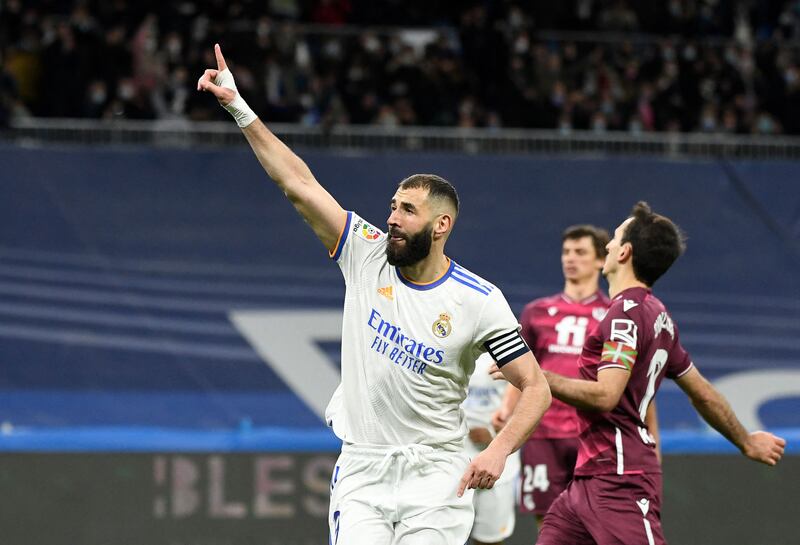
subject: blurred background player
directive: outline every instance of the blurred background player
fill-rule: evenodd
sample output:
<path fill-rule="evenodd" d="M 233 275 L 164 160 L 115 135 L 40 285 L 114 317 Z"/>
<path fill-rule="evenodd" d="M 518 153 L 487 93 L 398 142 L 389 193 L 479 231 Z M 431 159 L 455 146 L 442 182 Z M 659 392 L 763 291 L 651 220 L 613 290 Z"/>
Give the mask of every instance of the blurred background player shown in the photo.
<path fill-rule="evenodd" d="M 655 443 L 645 424 L 645 415 L 664 376 L 675 380 L 688 396 L 702 417 L 751 459 L 774 466 L 783 455 L 785 441 L 772 434 L 760 431 L 747 433 L 722 395 L 701 375 L 680 343 L 678 329 L 663 304 L 651 293 L 651 287 L 684 251 L 683 234 L 671 220 L 653 212 L 646 203 L 640 202 L 633 209 L 631 215 L 615 230 L 614 237 L 608 244 L 603 273 L 608 280 L 612 302 L 607 314 L 586 340 L 580 359 L 580 378 L 570 378 L 551 371 L 545 371 L 554 396 L 578 408 L 579 450 L 574 479 L 552 505 L 546 516 L 537 541 L 540 545 L 603 545 L 637 543 L 656 545 L 665 543 L 661 523 L 661 468 L 656 454 Z"/>
<path fill-rule="evenodd" d="M 567 227 L 562 235 L 561 265 L 565 281 L 563 291 L 531 302 L 524 308 L 520 317 L 521 333 L 533 351 L 541 367 L 572 377 L 578 377 L 578 358 L 586 338 L 604 316 L 610 301 L 600 288 L 600 275 L 606 255 L 606 245 L 609 241 L 609 232 L 593 225 L 585 224 Z M 539 425 L 522 449 L 522 461 L 520 513 L 535 514 L 538 527 L 552 503 L 572 479 L 578 448 L 578 432 L 575 408 L 555 399 Z M 519 391 L 509 384 L 502 409 L 497 413 L 494 424 L 496 428 L 501 427 L 517 400 Z M 657 430 L 654 405 L 648 417 L 648 426 Z"/>
<path fill-rule="evenodd" d="M 491 489 L 476 490 L 473 500 L 475 508 L 475 519 L 471 533 L 474 545 L 500 544 L 513 533 L 515 525 L 515 505 L 516 487 L 520 466 L 519 453 L 515 452 L 508 457 L 503 473 Z M 474 457 L 487 447 L 496 434 L 492 426 L 492 416 L 500 408 L 506 388 L 506 382 L 494 380 L 488 372 L 495 361 L 487 354 L 483 354 L 477 359 L 474 371 L 470 379 L 467 397 L 462 405 L 469 429 L 468 439 L 466 449 L 470 457 Z"/>
<path fill-rule="evenodd" d="M 196 89 L 211 92 L 238 123 L 265 172 L 279 187 L 339 265 L 346 283 L 341 356 L 341 381 L 328 406 L 325 419 L 342 442 L 342 451 L 332 474 L 329 512 L 330 542 L 352 545 L 434 545 L 466 542 L 473 522 L 472 494 L 465 494 L 466 489 L 491 488 L 501 475 L 508 455 L 520 448 L 550 403 L 549 391 L 533 355 L 518 332 L 519 326 L 500 290 L 447 257 L 443 250 L 458 214 L 458 195 L 450 183 L 436 175 L 415 174 L 402 181 L 390 201 L 387 234 L 346 210 L 321 186 L 305 163 L 265 127 L 238 92 L 218 43 L 214 48 L 217 68 L 204 70 Z M 512 418 L 490 445 L 470 461 L 463 451 L 467 427 L 460 408 L 475 360 L 482 352 L 489 352 L 508 380 L 523 390 Z"/>

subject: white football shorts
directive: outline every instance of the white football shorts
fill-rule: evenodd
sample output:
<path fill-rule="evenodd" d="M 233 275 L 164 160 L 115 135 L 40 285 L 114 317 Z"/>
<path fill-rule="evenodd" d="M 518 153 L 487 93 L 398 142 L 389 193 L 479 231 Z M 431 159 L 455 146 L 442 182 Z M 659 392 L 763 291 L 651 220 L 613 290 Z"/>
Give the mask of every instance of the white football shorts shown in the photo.
<path fill-rule="evenodd" d="M 345 444 L 335 466 L 331 481 L 331 495 L 329 511 L 330 545 L 443 545 L 464 544 L 468 539 L 474 518 L 473 491 L 468 489 L 461 498 L 456 496 L 460 480 L 469 465 L 468 456 L 462 452 L 453 452 L 422 445 L 408 445 L 397 447 L 349 445 Z"/>

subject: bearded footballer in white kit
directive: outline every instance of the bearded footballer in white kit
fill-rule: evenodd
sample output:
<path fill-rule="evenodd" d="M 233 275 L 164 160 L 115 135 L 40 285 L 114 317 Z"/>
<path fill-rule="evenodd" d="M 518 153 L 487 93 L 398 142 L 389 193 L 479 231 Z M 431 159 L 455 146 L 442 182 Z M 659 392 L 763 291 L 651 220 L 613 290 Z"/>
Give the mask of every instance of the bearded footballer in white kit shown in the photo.
<path fill-rule="evenodd" d="M 351 545 L 457 545 L 467 541 L 474 516 L 470 488 L 491 488 L 502 473 L 507 456 L 523 443 L 550 404 L 550 392 L 534 357 L 518 332 L 519 325 L 499 289 L 446 257 L 443 249 L 458 214 L 458 197 L 450 183 L 435 175 L 412 175 L 401 183 L 391 201 L 387 235 L 355 214 L 344 210 L 313 176 L 306 164 L 265 127 L 238 93 L 218 45 L 214 45 L 218 68 L 206 70 L 198 82 L 198 90 L 211 92 L 234 117 L 267 174 L 273 179 L 338 263 L 346 281 L 342 343 L 342 380 L 328 407 L 326 419 L 344 445 L 331 479 L 330 542 Z M 506 378 L 522 392 L 510 421 L 485 450 L 470 461 L 463 450 L 467 426 L 461 406 L 476 359 L 486 351 L 496 360 Z"/>

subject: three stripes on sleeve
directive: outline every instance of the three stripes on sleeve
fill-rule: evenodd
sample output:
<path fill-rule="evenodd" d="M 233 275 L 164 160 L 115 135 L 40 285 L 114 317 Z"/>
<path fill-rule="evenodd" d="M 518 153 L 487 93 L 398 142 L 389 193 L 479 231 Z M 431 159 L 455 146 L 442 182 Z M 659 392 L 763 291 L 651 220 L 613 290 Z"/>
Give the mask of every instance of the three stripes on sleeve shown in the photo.
<path fill-rule="evenodd" d="M 484 346 L 489 354 L 497 362 L 498 368 L 531 350 L 520 335 L 518 331 L 514 330 L 506 332 L 485 342 Z"/>

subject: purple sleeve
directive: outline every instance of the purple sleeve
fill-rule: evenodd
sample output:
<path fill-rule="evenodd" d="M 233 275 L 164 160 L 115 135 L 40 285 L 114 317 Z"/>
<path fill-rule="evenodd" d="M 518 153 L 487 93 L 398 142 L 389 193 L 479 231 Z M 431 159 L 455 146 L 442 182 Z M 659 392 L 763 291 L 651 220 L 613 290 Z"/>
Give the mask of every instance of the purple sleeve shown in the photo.
<path fill-rule="evenodd" d="M 688 353 L 683 347 L 680 341 L 677 329 L 677 326 L 675 332 L 676 336 L 675 343 L 670 351 L 665 376 L 670 379 L 675 379 L 679 378 L 691 369 L 693 365 L 691 358 Z"/>
<path fill-rule="evenodd" d="M 598 325 L 597 333 L 601 336 L 603 344 L 597 369 L 598 371 L 611 367 L 626 369 L 630 371 L 636 363 L 640 344 L 639 339 L 640 335 L 639 326 L 625 311 L 622 304 L 618 303 L 612 305 L 603 319 Z"/>

